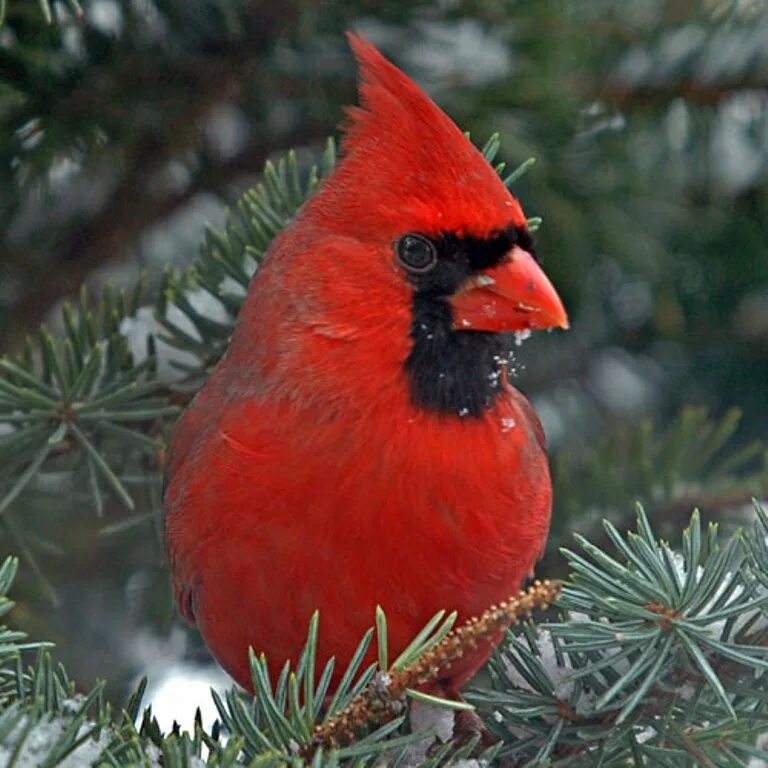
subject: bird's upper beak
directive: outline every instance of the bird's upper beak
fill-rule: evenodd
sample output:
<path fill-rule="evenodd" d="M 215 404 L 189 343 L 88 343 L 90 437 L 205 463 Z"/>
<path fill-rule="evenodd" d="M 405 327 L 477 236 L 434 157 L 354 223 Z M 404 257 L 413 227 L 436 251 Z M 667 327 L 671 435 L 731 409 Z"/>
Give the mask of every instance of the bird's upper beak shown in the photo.
<path fill-rule="evenodd" d="M 500 264 L 471 276 L 449 300 L 453 309 L 455 329 L 502 332 L 545 329 L 555 327 L 567 329 L 569 325 L 567 315 L 561 300 L 552 284 L 536 261 L 527 251 L 515 246 Z"/>

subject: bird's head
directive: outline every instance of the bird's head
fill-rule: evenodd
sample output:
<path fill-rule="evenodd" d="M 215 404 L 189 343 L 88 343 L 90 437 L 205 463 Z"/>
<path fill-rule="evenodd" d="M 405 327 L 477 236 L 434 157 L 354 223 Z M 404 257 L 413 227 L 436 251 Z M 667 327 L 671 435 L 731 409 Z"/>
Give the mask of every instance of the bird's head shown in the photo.
<path fill-rule="evenodd" d="M 360 65 L 360 107 L 349 107 L 343 158 L 325 191 L 336 199 L 325 208 L 333 210 L 332 220 L 345 234 L 384 247 L 385 263 L 378 266 L 397 270 L 416 292 L 444 297 L 452 308 L 454 328 L 461 331 L 505 332 L 568 327 L 567 315 L 555 290 L 537 262 L 523 209 L 492 167 L 452 121 L 412 80 L 386 59 L 364 38 L 350 33 L 349 40 Z"/>
<path fill-rule="evenodd" d="M 385 340 L 392 345 L 401 343 L 415 403 L 432 410 L 480 415 L 494 400 L 499 368 L 511 332 L 568 327 L 567 316 L 559 296 L 537 262 L 523 211 L 495 171 L 455 124 L 412 80 L 386 59 L 366 39 L 350 33 L 349 40 L 360 66 L 360 106 L 348 108 L 341 161 L 285 235 L 303 237 L 297 252 L 316 245 L 305 234 L 335 238 L 338 244 L 333 257 L 323 260 L 314 247 L 311 268 L 303 258 L 297 268 L 315 270 L 301 285 L 322 281 L 327 288 L 315 303 L 325 303 L 328 327 L 354 321 L 383 322 L 394 316 L 408 319 L 402 340 Z"/>

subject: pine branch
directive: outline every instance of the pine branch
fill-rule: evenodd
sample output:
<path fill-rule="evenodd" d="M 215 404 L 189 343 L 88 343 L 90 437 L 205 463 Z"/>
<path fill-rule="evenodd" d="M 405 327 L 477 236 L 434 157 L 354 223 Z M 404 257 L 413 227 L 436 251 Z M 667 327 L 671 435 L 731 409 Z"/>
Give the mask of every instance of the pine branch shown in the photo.
<path fill-rule="evenodd" d="M 756 734 L 768 731 L 768 662 L 764 651 L 768 629 L 768 544 L 768 517 L 758 505 L 752 530 L 719 543 L 716 525 L 703 532 L 697 512 L 692 517 L 678 554 L 655 538 L 642 508 L 638 512 L 637 532 L 624 537 L 607 521 L 604 526 L 616 553 L 611 556 L 577 535 L 581 552 L 564 550 L 574 573 L 558 600 L 563 619 L 535 630 L 529 628 L 510 642 L 494 660 L 492 690 L 471 692 L 467 698 L 489 714 L 488 727 L 507 744 L 501 752 L 510 757 L 552 761 L 552 765 L 592 765 L 597 755 L 611 756 L 606 765 L 643 764 L 643 760 L 680 767 L 704 756 L 716 765 L 731 765 L 725 755 L 763 755 L 755 743 Z"/>
<path fill-rule="evenodd" d="M 408 692 L 435 679 L 439 671 L 448 669 L 468 651 L 484 640 L 490 639 L 499 632 L 515 624 L 524 616 L 530 617 L 534 610 L 545 610 L 556 600 L 562 586 L 560 582 L 547 581 L 535 583 L 532 587 L 498 606 L 492 606 L 479 617 L 473 617 L 456 630 L 449 633 L 432 648 L 426 651 L 416 650 L 414 662 L 403 666 L 396 665 L 385 674 L 380 674 L 343 710 L 315 729 L 311 745 L 303 754 L 308 761 L 318 748 L 333 749 L 353 742 L 358 731 L 372 723 L 389 720 L 401 713 L 405 697 Z"/>

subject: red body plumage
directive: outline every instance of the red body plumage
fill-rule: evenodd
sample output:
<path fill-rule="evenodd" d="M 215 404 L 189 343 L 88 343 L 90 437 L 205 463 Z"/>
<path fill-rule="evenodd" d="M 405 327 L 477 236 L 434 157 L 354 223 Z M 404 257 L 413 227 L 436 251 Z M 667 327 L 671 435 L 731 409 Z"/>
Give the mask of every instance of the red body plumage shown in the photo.
<path fill-rule="evenodd" d="M 406 232 L 481 238 L 511 226 L 525 228 L 524 213 L 493 170 L 444 113 L 405 76 L 363 40 L 351 38 L 362 69 L 362 108 L 351 109 L 343 157 L 334 173 L 275 241 L 253 280 L 228 351 L 174 430 L 167 475 L 166 509 L 168 552 L 181 612 L 196 623 L 214 656 L 237 681 L 249 688 L 248 647 L 267 654 L 273 670 L 299 655 L 312 611 L 320 609 L 320 662 L 335 654 L 342 670 L 381 604 L 388 615 L 392 653 L 400 650 L 439 608 L 455 609 L 465 618 L 514 593 L 542 551 L 550 522 L 551 488 L 542 430 L 526 399 L 502 377 L 493 403 L 476 415 L 440 412 L 415 402 L 406 363 L 412 348 L 414 289 L 393 254 L 393 243 Z M 445 673 L 449 686 L 456 689 L 486 660 L 490 645 Z M 530 302 L 518 302 L 516 310 L 536 319 L 537 304 L 554 301 L 542 272 L 543 288 L 526 278 Z M 542 319 L 519 328 L 566 324 L 561 306 Z M 491 305 L 471 303 L 482 290 L 467 293 L 467 318 Z"/>

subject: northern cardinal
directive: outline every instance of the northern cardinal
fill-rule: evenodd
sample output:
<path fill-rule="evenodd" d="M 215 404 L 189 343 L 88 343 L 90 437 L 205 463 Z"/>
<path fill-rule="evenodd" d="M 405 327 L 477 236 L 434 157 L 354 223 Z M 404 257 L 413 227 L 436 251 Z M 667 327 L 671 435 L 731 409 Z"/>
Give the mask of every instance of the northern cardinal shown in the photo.
<path fill-rule="evenodd" d="M 440 608 L 455 609 L 465 619 L 516 592 L 541 553 L 550 527 L 551 486 L 542 427 L 525 397 L 508 383 L 505 365 L 512 332 L 567 326 L 566 314 L 557 293 L 537 263 L 523 210 L 493 169 L 444 112 L 364 38 L 349 35 L 361 71 L 360 106 L 349 108 L 342 158 L 332 174 L 273 243 L 253 279 L 228 350 L 174 429 L 167 467 L 165 499 L 167 548 L 180 613 L 197 625 L 214 657 L 244 687 L 251 688 L 248 647 L 266 653 L 272 671 L 299 657 L 312 611 L 320 609 L 319 663 L 337 657 L 334 686 L 380 604 L 388 617 L 390 653 L 399 652 Z M 439 675 L 443 691 L 456 693 L 493 651 L 490 642 Z"/>

